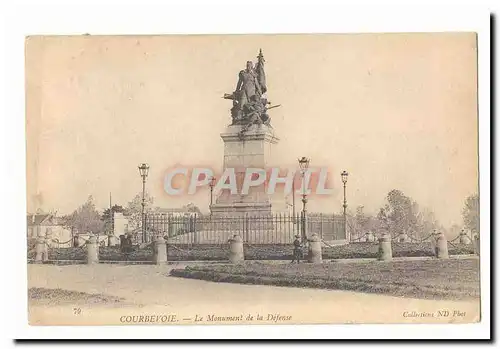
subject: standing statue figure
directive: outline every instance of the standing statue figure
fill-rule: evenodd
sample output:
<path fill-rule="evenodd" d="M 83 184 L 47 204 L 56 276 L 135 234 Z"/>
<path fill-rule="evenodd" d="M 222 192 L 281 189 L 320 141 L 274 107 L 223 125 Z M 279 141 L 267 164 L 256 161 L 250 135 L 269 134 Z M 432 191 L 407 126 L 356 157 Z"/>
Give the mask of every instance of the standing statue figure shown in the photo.
<path fill-rule="evenodd" d="M 237 99 L 238 103 L 241 107 L 243 106 L 251 100 L 253 96 L 257 96 L 258 99 L 262 94 L 261 87 L 258 81 L 257 74 L 255 70 L 251 61 L 247 61 L 247 65 L 245 70 L 241 70 L 239 74 L 239 79 L 235 91 L 235 95 Z"/>
<path fill-rule="evenodd" d="M 232 94 L 225 94 L 223 98 L 233 100 L 233 106 L 231 113 L 233 120 L 232 125 L 245 125 L 244 131 L 250 127 L 253 123 L 270 125 L 270 119 L 266 112 L 269 109 L 274 107 L 267 108 L 267 104 L 271 103 L 261 96 L 267 91 L 264 67 L 265 60 L 261 50 L 260 50 L 257 63 L 254 68 L 252 61 L 247 61 L 246 69 L 240 71 L 239 74 L 236 89 Z"/>

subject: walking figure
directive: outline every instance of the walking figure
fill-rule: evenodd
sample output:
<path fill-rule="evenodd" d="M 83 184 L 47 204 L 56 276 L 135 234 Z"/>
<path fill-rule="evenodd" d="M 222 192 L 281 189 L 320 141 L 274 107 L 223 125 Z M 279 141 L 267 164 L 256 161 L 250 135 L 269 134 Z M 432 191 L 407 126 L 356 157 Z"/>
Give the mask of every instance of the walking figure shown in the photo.
<path fill-rule="evenodd" d="M 303 252 L 302 249 L 302 244 L 299 235 L 296 235 L 293 244 L 294 245 L 292 263 L 296 260 L 298 265 L 300 262 L 300 258 L 301 260 Z"/>

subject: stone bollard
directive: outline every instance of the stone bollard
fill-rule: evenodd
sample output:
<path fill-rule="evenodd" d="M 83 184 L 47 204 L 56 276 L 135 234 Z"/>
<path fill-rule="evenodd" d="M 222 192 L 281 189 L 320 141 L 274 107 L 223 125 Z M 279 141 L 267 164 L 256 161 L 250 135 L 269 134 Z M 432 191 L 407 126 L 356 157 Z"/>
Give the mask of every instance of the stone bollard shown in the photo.
<path fill-rule="evenodd" d="M 465 231 L 461 231 L 459 239 L 460 244 L 466 244 L 464 245 L 470 244 L 470 240 Z"/>
<path fill-rule="evenodd" d="M 375 241 L 375 237 L 373 232 L 368 232 L 366 236 L 366 241 L 369 242 L 373 242 Z"/>
<path fill-rule="evenodd" d="M 440 233 L 436 241 L 435 254 L 436 258 L 441 259 L 447 259 L 449 258 L 448 249 L 448 242 L 444 233 Z"/>
<path fill-rule="evenodd" d="M 38 236 L 36 240 L 35 253 L 35 263 L 43 263 L 43 262 L 48 260 L 48 250 L 46 244 L 46 238 L 42 236 Z"/>
<path fill-rule="evenodd" d="M 473 245 L 475 254 L 480 255 L 480 240 L 478 234 L 474 235 Z"/>
<path fill-rule="evenodd" d="M 168 260 L 167 257 L 167 248 L 165 239 L 161 236 L 156 237 L 156 238 L 154 242 L 154 263 L 157 265 L 161 265 L 166 264 Z"/>
<path fill-rule="evenodd" d="M 110 247 L 115 246 L 116 244 L 116 243 L 115 239 L 114 234 L 108 234 L 107 239 L 109 248 Z"/>
<path fill-rule="evenodd" d="M 391 237 L 388 233 L 384 233 L 382 237 L 379 239 L 379 243 L 378 260 L 383 261 L 388 261 L 392 260 L 392 248 Z"/>
<path fill-rule="evenodd" d="M 322 256 L 321 239 L 316 235 L 318 234 L 312 234 L 312 236 L 308 239 L 309 243 L 308 252 L 308 261 L 309 263 L 320 264 L 322 263 Z"/>
<path fill-rule="evenodd" d="M 238 263 L 244 261 L 244 257 L 243 242 L 242 238 L 238 235 L 234 235 L 231 239 L 229 239 L 230 246 L 229 261 L 232 263 Z"/>
<path fill-rule="evenodd" d="M 98 249 L 99 249 L 98 245 L 97 238 L 95 235 L 91 235 L 87 243 L 87 264 L 89 265 L 96 264 L 99 262 Z"/>

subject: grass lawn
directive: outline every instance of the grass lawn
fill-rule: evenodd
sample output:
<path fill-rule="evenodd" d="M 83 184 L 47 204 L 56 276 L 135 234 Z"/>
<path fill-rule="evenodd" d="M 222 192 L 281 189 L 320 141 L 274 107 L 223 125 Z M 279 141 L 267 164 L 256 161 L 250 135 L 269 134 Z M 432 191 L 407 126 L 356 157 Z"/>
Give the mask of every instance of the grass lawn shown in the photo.
<path fill-rule="evenodd" d="M 210 265 L 187 267 L 183 269 L 175 269 L 171 271 L 171 275 L 181 277 L 221 282 L 273 285 L 280 286 L 348 290 L 360 292 L 377 293 L 403 297 L 435 299 L 462 299 L 479 298 L 479 259 L 455 259 L 453 260 L 429 260 L 353 263 L 295 264 L 269 264 L 254 262 L 250 262 L 238 265 Z"/>
<path fill-rule="evenodd" d="M 167 252 L 169 261 L 204 260 L 228 260 L 229 245 L 169 245 Z M 323 259 L 373 258 L 377 258 L 378 243 L 350 243 L 352 244 L 327 247 L 323 246 Z M 289 245 L 244 245 L 245 260 L 291 260 L 293 247 Z M 409 257 L 434 256 L 433 243 L 393 243 L 393 257 Z M 86 260 L 86 247 L 80 248 L 49 249 L 49 260 Z M 99 247 L 99 257 L 101 261 L 124 261 L 127 257 L 116 247 Z M 152 248 L 135 249 L 128 257 L 128 261 L 152 261 Z M 472 245 L 463 245 L 457 244 L 448 246 L 450 255 L 474 254 Z M 34 250 L 29 253 L 28 258 L 34 258 Z"/>
<path fill-rule="evenodd" d="M 28 298 L 30 305 L 86 305 L 93 304 L 106 305 L 119 303 L 124 300 L 113 296 L 109 296 L 101 294 L 92 294 L 81 292 L 72 291 L 60 289 L 30 288 L 28 291 Z"/>

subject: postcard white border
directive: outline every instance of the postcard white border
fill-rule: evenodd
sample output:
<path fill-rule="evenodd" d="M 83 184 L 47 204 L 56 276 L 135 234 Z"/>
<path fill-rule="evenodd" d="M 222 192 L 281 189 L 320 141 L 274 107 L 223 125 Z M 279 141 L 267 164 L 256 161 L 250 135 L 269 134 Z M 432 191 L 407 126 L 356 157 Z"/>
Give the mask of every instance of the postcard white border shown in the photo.
<path fill-rule="evenodd" d="M 214 0 L 204 1 L 160 2 L 139 0 L 106 1 L 85 0 L 77 1 L 24 1 L 13 1 L 4 7 L 3 45 L 2 67 L 6 67 L 2 95 L 5 112 L 2 116 L 2 156 L 1 163 L 2 193 L 7 195 L 0 201 L 3 218 L 4 242 L 9 246 L 2 249 L 5 254 L 2 294 L 5 305 L 2 318 L 10 338 L 92 338 L 96 339 L 119 338 L 169 339 L 174 338 L 260 338 L 363 339 L 488 338 L 490 319 L 490 258 L 489 253 L 490 209 L 490 25 L 487 3 L 447 1 L 302 1 L 273 2 L 258 0 L 242 2 Z M 25 165 L 24 54 L 24 36 L 36 34 L 134 34 L 239 33 L 424 32 L 437 31 L 473 31 L 478 33 L 479 58 L 480 166 L 482 253 L 481 257 L 482 323 L 462 325 L 335 325 L 269 326 L 140 326 L 129 327 L 31 327 L 27 325 L 25 239 Z"/>

